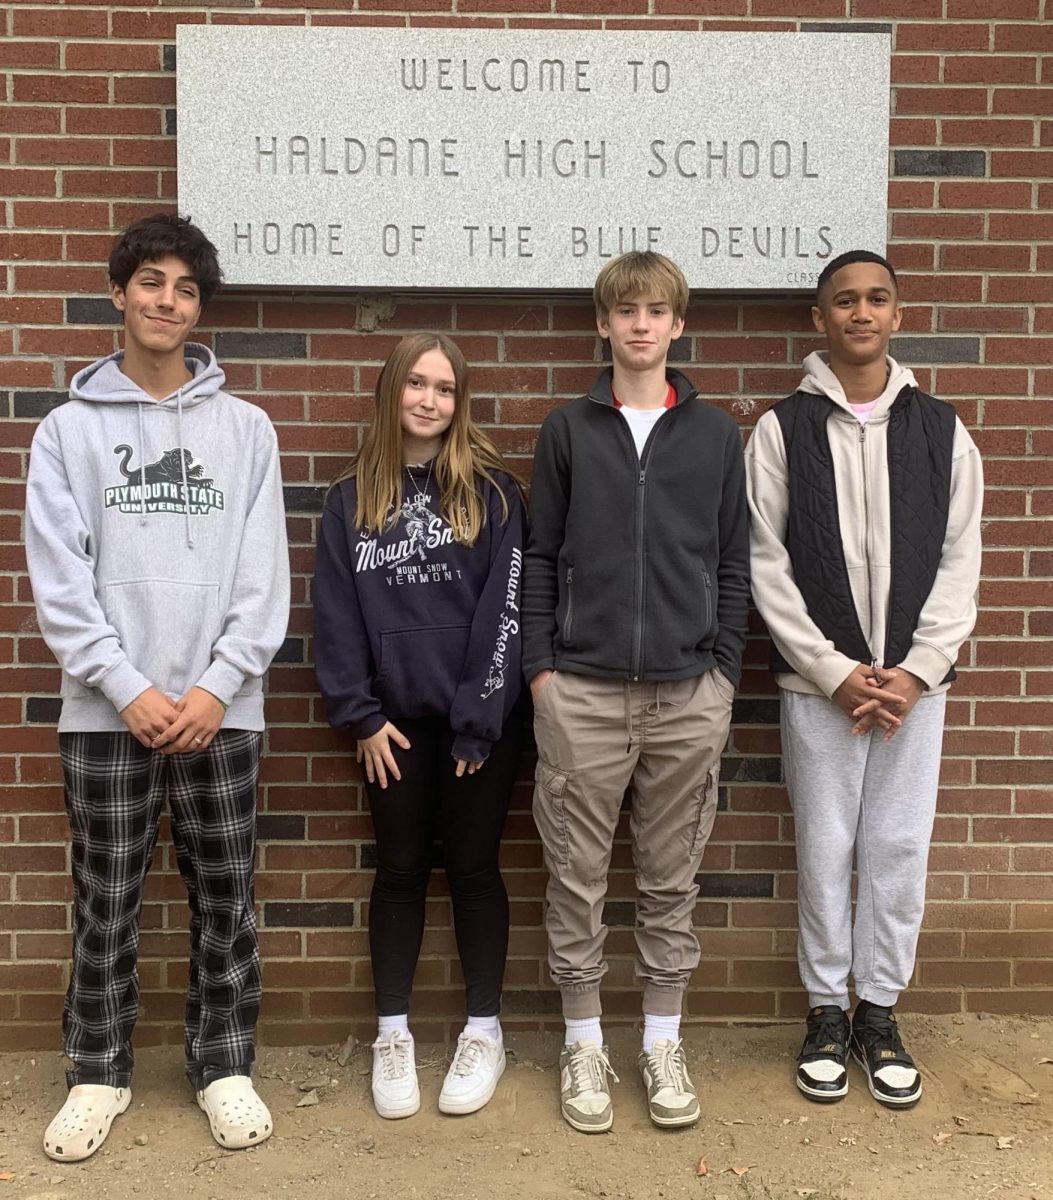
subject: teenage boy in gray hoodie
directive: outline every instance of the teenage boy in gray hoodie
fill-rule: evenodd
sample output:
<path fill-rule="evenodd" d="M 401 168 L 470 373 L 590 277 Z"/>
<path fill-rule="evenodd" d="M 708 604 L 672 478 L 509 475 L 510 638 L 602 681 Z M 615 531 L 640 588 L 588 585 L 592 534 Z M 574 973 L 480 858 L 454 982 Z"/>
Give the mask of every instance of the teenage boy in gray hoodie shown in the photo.
<path fill-rule="evenodd" d="M 826 338 L 828 354 L 811 353 L 799 391 L 762 416 L 746 449 L 753 596 L 773 638 L 772 666 L 780 689 L 783 763 L 795 819 L 798 867 L 799 967 L 811 1008 L 796 1073 L 797 1088 L 812 1101 L 832 1102 L 846 1095 L 848 1049 L 862 1066 L 873 1098 L 892 1108 L 910 1107 L 921 1097 L 922 1079 L 898 1032 L 893 1009 L 910 979 L 924 907 L 927 859 L 936 803 L 946 696 L 959 649 L 974 627 L 981 552 L 982 467 L 976 447 L 952 407 L 920 392 L 913 375 L 886 354 L 901 319 L 896 275 L 884 257 L 854 250 L 831 261 L 820 275 L 813 323 Z M 859 881 L 854 926 L 851 894 L 853 859 Z M 848 1020 L 850 974 L 859 1002 Z"/>
<path fill-rule="evenodd" d="M 133 1032 L 138 1006 L 137 957 L 140 909 L 164 800 L 170 804 L 175 851 L 191 904 L 191 950 L 185 1033 L 186 1070 L 216 1141 L 226 1149 L 255 1144 L 271 1135 L 271 1117 L 249 1078 L 261 990 L 253 889 L 256 788 L 264 722 L 262 677 L 286 633 L 289 598 L 289 568 L 276 436 L 265 412 L 222 391 L 225 377 L 208 348 L 186 341 L 222 277 L 213 245 L 189 221 L 162 213 L 133 224 L 115 244 L 109 266 L 112 300 L 124 319 L 124 349 L 77 373 L 66 402 L 41 422 L 32 445 L 26 507 L 27 555 L 40 629 L 62 668 L 59 741 L 72 843 L 74 935 L 72 968 L 63 1021 L 69 1095 L 44 1135 L 44 1150 L 53 1160 L 76 1161 L 94 1154 L 130 1101 Z"/>

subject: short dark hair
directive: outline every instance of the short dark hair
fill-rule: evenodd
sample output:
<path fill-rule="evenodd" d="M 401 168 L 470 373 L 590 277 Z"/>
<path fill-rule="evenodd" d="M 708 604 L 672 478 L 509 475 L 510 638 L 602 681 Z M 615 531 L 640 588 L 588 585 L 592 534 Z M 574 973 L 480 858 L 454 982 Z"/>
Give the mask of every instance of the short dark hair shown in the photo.
<path fill-rule="evenodd" d="M 888 260 L 877 253 L 865 250 L 850 250 L 836 257 L 825 266 L 818 278 L 816 295 L 818 300 L 825 286 L 836 272 L 846 266 L 860 262 L 868 262 L 882 266 L 888 273 L 894 285 L 898 291 L 898 282 L 894 268 Z"/>
<path fill-rule="evenodd" d="M 169 213 L 157 213 L 134 222 L 120 236 L 114 244 L 109 260 L 109 279 L 124 290 L 135 271 L 144 263 L 156 262 L 172 254 L 184 261 L 191 269 L 191 274 L 198 286 L 202 304 L 207 303 L 218 290 L 223 280 L 216 248 L 203 232 L 187 218 Z"/>

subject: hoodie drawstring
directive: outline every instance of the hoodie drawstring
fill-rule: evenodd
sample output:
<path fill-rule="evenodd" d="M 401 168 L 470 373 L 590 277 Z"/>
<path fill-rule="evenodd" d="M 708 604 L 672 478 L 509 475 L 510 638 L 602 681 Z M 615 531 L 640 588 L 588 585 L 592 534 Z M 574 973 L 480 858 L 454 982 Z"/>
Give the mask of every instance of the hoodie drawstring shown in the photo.
<path fill-rule="evenodd" d="M 140 463 L 140 525 L 144 527 L 147 523 L 146 514 L 146 498 L 145 463 L 144 446 L 145 442 L 143 420 L 143 407 L 141 401 L 137 405 L 139 439 L 138 452 Z"/>
<path fill-rule="evenodd" d="M 186 466 L 186 454 L 184 448 L 182 425 L 182 394 L 183 390 L 181 386 L 177 393 L 177 430 L 183 489 L 185 529 L 186 544 L 188 548 L 193 548 L 194 544 L 192 533 L 189 500 L 189 490 Z"/>

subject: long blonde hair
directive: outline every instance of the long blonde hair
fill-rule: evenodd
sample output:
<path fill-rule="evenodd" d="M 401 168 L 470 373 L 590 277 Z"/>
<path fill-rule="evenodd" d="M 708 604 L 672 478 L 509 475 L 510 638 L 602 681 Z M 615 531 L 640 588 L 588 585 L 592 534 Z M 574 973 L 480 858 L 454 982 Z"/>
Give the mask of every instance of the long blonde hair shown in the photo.
<path fill-rule="evenodd" d="M 404 497 L 403 431 L 400 418 L 402 398 L 408 376 L 422 355 L 435 348 L 445 355 L 453 369 L 455 385 L 455 411 L 435 460 L 434 475 L 441 492 L 440 512 L 459 543 L 473 545 L 486 522 L 487 512 L 478 488 L 477 476 L 491 483 L 502 499 L 502 521 L 508 520 L 508 499 L 491 472 L 504 471 L 521 490 L 523 485 L 509 469 L 497 447 L 475 423 L 470 414 L 469 368 L 460 350 L 450 338 L 438 333 L 418 333 L 403 338 L 388 356 L 375 387 L 375 415 L 363 435 L 360 452 L 334 481 L 334 487 L 348 478 L 357 478 L 356 527 L 366 532 L 381 533 L 395 525 Z"/>

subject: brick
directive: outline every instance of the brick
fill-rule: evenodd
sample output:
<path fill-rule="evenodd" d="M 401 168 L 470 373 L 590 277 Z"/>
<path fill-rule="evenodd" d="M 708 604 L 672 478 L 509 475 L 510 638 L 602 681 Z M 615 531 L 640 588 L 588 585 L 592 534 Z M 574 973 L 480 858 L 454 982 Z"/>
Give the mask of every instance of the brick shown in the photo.
<path fill-rule="evenodd" d="M 955 338 L 912 336 L 904 337 L 898 336 L 893 339 L 890 351 L 896 359 L 906 364 L 921 363 L 980 362 L 980 339 L 960 337 Z"/>
<path fill-rule="evenodd" d="M 1037 60 L 1029 56 L 1014 57 L 987 55 L 957 55 L 946 57 L 944 81 L 951 83 L 1036 83 Z"/>
<path fill-rule="evenodd" d="M 892 34 L 893 26 L 891 22 L 850 20 L 839 22 L 833 21 L 815 22 L 801 21 L 801 32 L 877 33 Z"/>
<path fill-rule="evenodd" d="M 148 39 L 159 41 L 174 41 L 177 27 L 182 24 L 204 23 L 207 15 L 202 12 L 170 12 L 156 11 L 113 11 L 111 18 L 111 36 L 115 38 Z"/>
<path fill-rule="evenodd" d="M 964 88 L 936 87 L 912 88 L 900 87 L 895 94 L 895 110 L 897 114 L 904 115 L 940 113 L 975 113 L 986 114 L 988 110 L 988 95 L 986 90 L 979 88 Z M 1033 111 L 1025 108 L 1003 107 L 994 111 L 1008 112 Z"/>
<path fill-rule="evenodd" d="M 979 24 L 963 24 L 951 22 L 936 24 L 911 22 L 898 24 L 896 35 L 896 47 L 899 52 L 918 50 L 931 52 L 939 50 L 984 52 L 988 50 L 990 38 L 988 26 Z"/>
<path fill-rule="evenodd" d="M 994 26 L 994 50 L 999 51 L 1017 51 L 1030 54 L 1053 51 L 1053 27 L 1046 24 L 998 24 Z"/>
<path fill-rule="evenodd" d="M 1000 149 L 1008 145 L 1031 146 L 1034 135 L 1034 126 L 1032 121 L 999 118 L 990 120 L 968 119 L 945 119 L 941 125 L 943 145 L 990 146 Z"/>
<path fill-rule="evenodd" d="M 108 40 L 104 43 L 90 42 L 86 43 L 68 42 L 65 47 L 65 66 L 67 70 L 108 72 L 157 71 L 161 65 L 160 54 L 158 46 Z"/>
<path fill-rule="evenodd" d="M 106 101 L 108 94 L 108 83 L 106 78 L 87 75 L 47 75 L 15 75 L 13 83 L 13 97 L 16 102 L 62 104 L 101 103 Z"/>
<path fill-rule="evenodd" d="M 224 360 L 230 358 L 270 359 L 275 358 L 305 358 L 307 354 L 307 338 L 303 333 L 221 333 L 217 335 L 215 348 L 217 356 Z"/>
<path fill-rule="evenodd" d="M 0 68 L 57 68 L 59 64 L 59 46 L 53 42 L 7 41 L 0 43 Z"/>
<path fill-rule="evenodd" d="M 944 308 L 940 310 L 939 327 L 942 332 L 1016 332 L 1023 333 L 1027 331 L 1029 314 L 1027 308 Z"/>
<path fill-rule="evenodd" d="M 898 176 L 960 176 L 983 177 L 986 170 L 986 154 L 982 151 L 935 150 L 894 150 L 894 174 Z"/>
<path fill-rule="evenodd" d="M 963 183 L 941 183 L 939 187 L 939 200 L 941 208 L 976 208 L 985 210 L 1015 208 L 1030 208 L 1032 201 L 1032 190 L 1029 182 L 1011 183 L 998 181 Z"/>
<path fill-rule="evenodd" d="M 961 243 L 942 245 L 939 250 L 941 269 L 951 271 L 1031 271 L 1031 248 L 1027 246 L 1018 246 L 984 243 Z"/>
<path fill-rule="evenodd" d="M 980 214 L 910 213 L 895 213 L 893 217 L 893 232 L 895 237 L 956 239 L 967 240 L 982 237 L 984 233 L 984 220 Z M 936 295 L 936 299 L 947 299 Z"/>
<path fill-rule="evenodd" d="M 995 114 L 1009 114 L 1048 115 L 1053 113 L 1053 88 L 1031 87 L 1033 88 L 998 88 L 994 89 L 991 112 Z"/>
<path fill-rule="evenodd" d="M 106 164 L 109 160 L 109 147 L 107 143 L 96 139 L 64 138 L 20 138 L 16 144 L 16 157 L 20 163 L 51 164 Z"/>
<path fill-rule="evenodd" d="M 63 6 L 44 8 L 13 8 L 13 32 L 16 37 L 43 37 L 62 38 L 85 37 L 106 37 L 108 32 L 107 13 L 104 8 L 90 9 Z"/>

